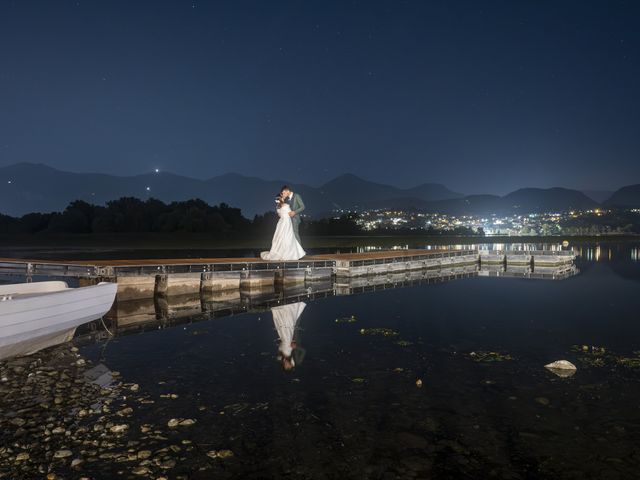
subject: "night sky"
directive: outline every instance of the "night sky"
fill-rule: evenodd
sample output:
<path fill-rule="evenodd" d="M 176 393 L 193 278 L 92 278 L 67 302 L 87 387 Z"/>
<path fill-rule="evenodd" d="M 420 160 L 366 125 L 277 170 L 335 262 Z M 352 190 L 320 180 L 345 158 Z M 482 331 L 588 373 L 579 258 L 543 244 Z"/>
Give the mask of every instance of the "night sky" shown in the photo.
<path fill-rule="evenodd" d="M 640 1 L 391 1 L 387 2 L 361 1 L 128 1 L 0 0 L 0 166 L 28 160 L 72 171 L 133 175 L 157 168 L 198 178 L 231 172 L 318 185 L 344 172 L 403 187 L 438 181 L 462 193 L 503 193 L 524 186 L 614 189 L 640 180 Z"/>

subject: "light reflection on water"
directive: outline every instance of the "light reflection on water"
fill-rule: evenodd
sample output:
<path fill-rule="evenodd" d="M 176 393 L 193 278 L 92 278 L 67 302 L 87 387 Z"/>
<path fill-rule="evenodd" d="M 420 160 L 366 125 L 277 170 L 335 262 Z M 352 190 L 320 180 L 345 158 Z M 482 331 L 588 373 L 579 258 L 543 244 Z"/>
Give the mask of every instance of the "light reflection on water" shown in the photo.
<path fill-rule="evenodd" d="M 440 244 L 436 245 L 432 244 L 413 245 L 403 244 L 405 245 L 381 246 L 371 245 L 356 247 L 355 251 L 358 253 L 363 253 L 375 251 L 419 249 L 431 250 L 450 249 L 459 250 L 476 249 L 486 251 L 538 251 L 542 250 L 558 252 L 563 251 L 572 251 L 575 249 L 562 245 L 562 243 L 522 243 L 514 242 L 512 243 L 478 243 L 456 244 Z"/>
<path fill-rule="evenodd" d="M 619 257 L 621 260 L 628 259 L 634 262 L 640 260 L 640 248 L 636 247 L 624 248 L 620 245 L 615 245 L 607 244 L 605 245 L 599 245 L 583 247 L 578 247 L 574 250 L 578 255 L 582 256 L 585 260 L 598 262 L 601 261 L 612 261 Z"/>

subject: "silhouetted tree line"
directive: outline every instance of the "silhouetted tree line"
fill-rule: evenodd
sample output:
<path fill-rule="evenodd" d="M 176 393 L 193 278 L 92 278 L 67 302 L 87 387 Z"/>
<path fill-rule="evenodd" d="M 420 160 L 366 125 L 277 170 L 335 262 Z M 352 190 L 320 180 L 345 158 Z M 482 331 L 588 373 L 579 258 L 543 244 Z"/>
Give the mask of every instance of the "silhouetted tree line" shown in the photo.
<path fill-rule="evenodd" d="M 33 213 L 25 215 L 20 218 L 15 218 L 4 215 L 0 216 L 0 233 L 39 233 L 43 232 L 60 233 L 127 233 L 150 232 L 239 233 L 251 230 L 252 222 L 242 216 L 240 209 L 231 207 L 223 203 L 216 206 L 210 206 L 205 202 L 197 199 L 166 204 L 156 199 L 141 200 L 133 197 L 126 197 L 106 203 L 106 206 L 93 205 L 83 201 L 73 201 L 63 212 L 45 213 Z"/>
<path fill-rule="evenodd" d="M 51 233 L 78 234 L 135 233 L 206 233 L 224 235 L 272 235 L 278 218 L 275 212 L 257 215 L 251 220 L 244 217 L 240 210 L 223 203 L 214 207 L 199 199 L 167 203 L 154 199 L 142 200 L 132 197 L 125 197 L 108 202 L 105 206 L 93 205 L 81 200 L 75 201 L 68 205 L 63 212 L 43 213 L 31 213 L 18 218 L 0 214 L 0 233 L 19 233 L 28 234 Z M 357 234 L 360 230 L 353 220 L 347 218 L 303 222 L 302 233 L 319 235 L 326 234 Z"/>

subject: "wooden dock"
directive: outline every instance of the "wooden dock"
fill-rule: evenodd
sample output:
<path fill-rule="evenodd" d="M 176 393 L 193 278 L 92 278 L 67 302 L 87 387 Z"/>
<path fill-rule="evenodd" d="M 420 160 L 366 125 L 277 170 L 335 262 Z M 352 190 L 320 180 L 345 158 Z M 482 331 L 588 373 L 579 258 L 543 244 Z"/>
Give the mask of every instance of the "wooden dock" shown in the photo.
<path fill-rule="evenodd" d="M 77 279 L 84 285 L 104 281 L 116 282 L 119 286 L 118 295 L 120 299 L 150 298 L 157 294 L 166 295 L 180 295 L 204 292 L 221 292 L 231 290 L 255 290 L 279 284 L 299 284 L 337 279 L 337 283 L 344 283 L 343 279 L 386 275 L 407 272 L 485 264 L 489 265 L 554 266 L 573 263 L 575 256 L 571 251 L 484 251 L 476 249 L 423 249 L 419 250 L 393 250 L 362 253 L 330 254 L 308 256 L 298 261 L 275 262 L 262 260 L 258 258 L 211 258 L 53 261 L 49 260 L 0 258 L 0 274 L 37 279 L 68 277 Z"/>

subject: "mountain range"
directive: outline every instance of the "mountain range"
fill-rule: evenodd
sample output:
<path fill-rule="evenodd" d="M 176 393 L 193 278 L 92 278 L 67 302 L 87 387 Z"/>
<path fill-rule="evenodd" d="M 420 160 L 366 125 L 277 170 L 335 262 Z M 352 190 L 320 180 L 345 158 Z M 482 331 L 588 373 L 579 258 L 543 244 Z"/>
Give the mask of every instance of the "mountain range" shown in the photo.
<path fill-rule="evenodd" d="M 127 195 L 144 199 L 151 197 L 167 202 L 199 198 L 210 204 L 224 203 L 241 208 L 246 217 L 272 209 L 273 199 L 285 181 L 266 180 L 235 174 L 228 174 L 206 179 L 197 179 L 165 172 L 155 172 L 133 176 L 117 176 L 113 175 L 65 172 L 42 164 L 20 163 L 0 168 L 0 213 L 17 216 L 32 212 L 61 211 L 72 201 L 79 199 L 98 205 Z M 522 188 L 504 196 L 488 195 L 463 195 L 436 183 L 426 183 L 407 189 L 371 182 L 350 174 L 344 174 L 318 187 L 292 183 L 292 188 L 304 197 L 308 213 L 315 216 L 329 215 L 332 211 L 374 208 L 409 208 L 453 214 L 476 214 L 518 212 L 526 213 L 594 208 L 601 204 L 581 191 L 561 188 Z M 631 185 L 612 193 L 602 204 L 609 206 L 640 207 L 640 185 Z"/>

